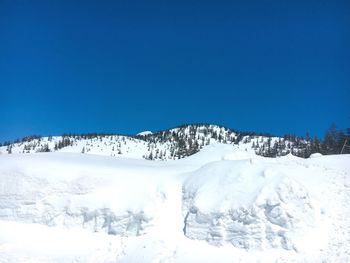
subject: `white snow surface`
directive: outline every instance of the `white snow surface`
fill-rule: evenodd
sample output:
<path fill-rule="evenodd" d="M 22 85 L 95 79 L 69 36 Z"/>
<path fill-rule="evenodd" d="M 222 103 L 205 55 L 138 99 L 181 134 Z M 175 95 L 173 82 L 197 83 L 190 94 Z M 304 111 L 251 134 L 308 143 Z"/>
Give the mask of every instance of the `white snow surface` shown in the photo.
<path fill-rule="evenodd" d="M 184 159 L 162 162 L 66 152 L 0 155 L 0 262 L 110 262 L 311 262 L 350 262 L 350 155 L 339 155 L 329 156 L 315 155 L 307 160 L 290 155 L 278 158 L 264 158 L 231 145 L 211 144 L 196 154 Z"/>
<path fill-rule="evenodd" d="M 152 132 L 150 131 L 144 131 L 137 134 L 138 135 L 143 136 L 152 134 Z"/>

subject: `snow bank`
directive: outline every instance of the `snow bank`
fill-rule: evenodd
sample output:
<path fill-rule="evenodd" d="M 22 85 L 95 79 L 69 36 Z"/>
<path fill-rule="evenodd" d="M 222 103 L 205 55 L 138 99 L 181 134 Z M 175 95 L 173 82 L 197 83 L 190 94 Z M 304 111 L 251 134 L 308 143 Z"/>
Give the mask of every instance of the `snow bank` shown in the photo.
<path fill-rule="evenodd" d="M 301 235 L 306 228 L 314 225 L 314 211 L 308 191 L 301 183 L 279 171 L 272 168 L 267 168 L 261 161 L 253 164 L 250 160 L 244 161 L 222 161 L 209 164 L 195 172 L 185 181 L 183 189 L 184 208 L 186 213 L 185 219 L 184 234 L 191 239 L 205 240 L 212 244 L 219 245 L 230 243 L 236 247 L 248 249 L 283 248 L 288 250 L 296 249 L 293 240 L 293 235 Z"/>
<path fill-rule="evenodd" d="M 137 236 L 142 234 L 144 229 L 148 227 L 157 207 L 162 198 L 161 193 L 164 180 L 162 163 L 121 159 L 116 160 L 110 157 L 90 156 L 80 154 L 52 153 L 50 154 L 20 155 L 13 155 L 3 156 L 0 161 L 0 219 L 28 223 L 37 223 L 51 226 L 78 227 L 90 230 L 94 232 L 104 232 L 108 234 L 123 236 Z M 175 172 L 168 168 L 167 173 L 171 174 Z"/>
<path fill-rule="evenodd" d="M 331 262 L 350 262 L 350 221 L 348 215 L 350 211 L 349 177 L 350 173 L 350 155 L 335 156 L 321 156 L 317 158 L 304 159 L 288 156 L 274 159 L 259 157 L 246 151 L 239 151 L 231 146 L 217 144 L 209 146 L 197 154 L 181 160 L 160 162 L 68 153 L 47 153 L 28 155 L 0 155 L 0 262 L 4 257 L 6 262 L 132 262 L 232 262 L 233 258 L 240 262 L 321 262 L 325 260 Z M 70 250 L 69 240 L 86 240 L 87 244 L 74 244 Z M 52 237 L 58 241 L 44 242 Z"/>
<path fill-rule="evenodd" d="M 101 182 L 92 178 L 81 177 L 77 180 L 65 181 L 59 181 L 47 180 L 39 177 L 32 177 L 19 173 L 11 173 L 7 174 L 2 174 L 0 184 L 0 219 L 30 223 L 37 223 L 52 226 L 79 227 L 91 230 L 93 232 L 98 232 L 102 231 L 109 234 L 125 236 L 136 235 L 140 235 L 147 225 L 149 218 L 142 209 L 135 208 L 130 199 L 127 205 L 121 201 L 118 202 L 118 194 L 107 189 Z M 111 201 L 111 199 L 118 203 L 115 205 L 108 205 Z M 102 188 L 103 194 L 97 189 L 95 189 L 96 186 Z M 124 210 L 117 209 L 122 206 Z M 113 195 L 117 198 L 113 200 Z M 140 200 L 134 200 L 135 203 Z"/>

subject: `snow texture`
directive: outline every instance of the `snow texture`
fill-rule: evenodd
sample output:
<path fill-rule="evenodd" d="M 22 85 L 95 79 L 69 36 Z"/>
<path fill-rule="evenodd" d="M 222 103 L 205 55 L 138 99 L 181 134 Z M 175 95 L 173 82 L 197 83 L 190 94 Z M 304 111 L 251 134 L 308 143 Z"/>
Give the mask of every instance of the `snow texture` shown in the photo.
<path fill-rule="evenodd" d="M 350 262 L 350 179 L 350 155 L 321 156 L 317 154 L 306 160 L 290 155 L 278 158 L 266 158 L 257 156 L 251 151 L 225 144 L 211 144 L 198 153 L 184 159 L 162 162 L 66 152 L 0 155 L 0 262 L 218 262 Z"/>

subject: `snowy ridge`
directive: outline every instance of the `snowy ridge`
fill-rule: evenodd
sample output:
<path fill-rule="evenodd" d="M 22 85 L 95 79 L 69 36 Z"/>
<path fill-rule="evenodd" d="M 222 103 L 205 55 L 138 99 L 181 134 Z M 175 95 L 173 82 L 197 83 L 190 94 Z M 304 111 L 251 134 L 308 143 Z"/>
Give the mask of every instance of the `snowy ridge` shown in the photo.
<path fill-rule="evenodd" d="M 284 262 L 349 262 L 350 256 L 349 186 L 350 155 L 334 156 L 315 156 L 306 160 L 290 155 L 278 158 L 264 158 L 237 145 L 223 144 L 212 144 L 205 147 L 198 153 L 183 159 L 164 162 L 155 162 L 126 158 L 62 152 L 50 153 L 0 155 L 0 262 L 20 262 L 24 260 L 35 262 L 231 262 Z"/>
<path fill-rule="evenodd" d="M 54 151 L 114 156 L 121 156 L 129 158 L 156 160 L 171 160 L 180 159 L 191 155 L 201 150 L 204 146 L 216 143 L 222 143 L 234 145 L 241 149 L 254 152 L 259 155 L 272 157 L 281 156 L 291 153 L 298 156 L 307 157 L 310 153 L 309 142 L 299 138 L 289 138 L 273 137 L 239 133 L 225 127 L 215 125 L 194 124 L 190 125 L 185 125 L 164 131 L 154 133 L 150 132 L 142 132 L 135 136 L 109 135 L 90 134 L 84 135 L 73 135 L 42 137 L 30 137 L 19 140 L 16 143 L 0 147 L 0 153 L 21 153 L 54 152 Z"/>

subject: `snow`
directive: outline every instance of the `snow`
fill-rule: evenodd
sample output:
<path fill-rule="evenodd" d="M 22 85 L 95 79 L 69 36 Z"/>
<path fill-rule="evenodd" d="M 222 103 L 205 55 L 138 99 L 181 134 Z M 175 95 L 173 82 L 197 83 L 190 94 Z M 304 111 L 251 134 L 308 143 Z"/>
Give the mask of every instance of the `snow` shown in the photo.
<path fill-rule="evenodd" d="M 199 124 L 195 125 L 186 125 L 163 131 L 160 131 L 154 134 L 149 131 L 142 132 L 137 135 L 150 135 L 148 136 L 130 136 L 106 134 L 84 134 L 78 135 L 68 134 L 61 136 L 52 136 L 46 137 L 30 136 L 9 145 L 4 146 L 0 146 L 0 154 L 22 153 L 24 154 L 42 152 L 61 152 L 78 153 L 138 159 L 148 159 L 162 161 L 178 159 L 191 155 L 201 149 L 206 145 L 210 145 L 218 143 L 224 143 L 230 145 L 235 148 L 236 152 L 239 152 L 242 158 L 249 158 L 252 152 L 256 152 L 258 155 L 267 156 L 280 156 L 288 154 L 290 152 L 298 156 L 307 156 L 307 141 L 300 139 L 298 143 L 292 140 L 288 140 L 280 137 L 271 137 L 251 135 L 247 135 L 242 137 L 231 129 L 215 125 L 208 125 Z M 272 145 L 272 152 L 268 152 L 269 146 L 267 145 Z M 236 153 L 232 154 L 236 157 Z"/>
<path fill-rule="evenodd" d="M 322 154 L 320 153 L 313 153 L 315 154 L 311 154 L 310 158 L 317 158 L 322 156 Z"/>
<path fill-rule="evenodd" d="M 201 239 L 217 245 L 228 242 L 237 247 L 246 249 L 255 248 L 263 249 L 272 248 L 297 249 L 289 236 L 304 231 L 315 224 L 313 219 L 316 212 L 306 189 L 292 174 L 288 175 L 275 165 L 271 166 L 261 161 L 252 164 L 249 159 L 240 161 L 222 161 L 208 164 L 189 176 L 184 185 L 184 196 L 188 209 L 185 222 L 186 236 L 195 239 Z"/>
<path fill-rule="evenodd" d="M 149 135 L 153 133 L 150 131 L 144 131 L 139 133 L 136 135 L 142 136 Z"/>
<path fill-rule="evenodd" d="M 183 159 L 160 162 L 129 158 L 65 152 L 0 155 L 0 262 L 172 262 L 350 262 L 350 162 L 350 155 L 318 156 L 304 160 L 291 155 L 278 158 L 263 158 L 242 147 L 222 144 L 211 144 L 196 154 Z"/>

